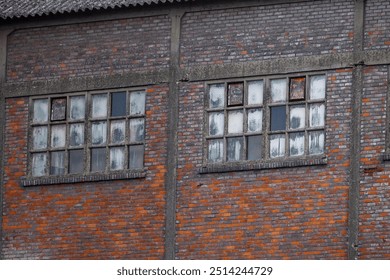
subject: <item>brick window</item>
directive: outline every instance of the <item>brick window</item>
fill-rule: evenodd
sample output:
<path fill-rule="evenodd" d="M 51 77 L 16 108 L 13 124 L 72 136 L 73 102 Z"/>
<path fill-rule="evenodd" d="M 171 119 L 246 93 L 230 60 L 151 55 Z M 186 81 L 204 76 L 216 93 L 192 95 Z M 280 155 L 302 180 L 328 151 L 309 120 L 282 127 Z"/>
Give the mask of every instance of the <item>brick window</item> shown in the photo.
<path fill-rule="evenodd" d="M 324 154 L 325 136 L 325 107 L 326 75 L 302 75 L 300 76 L 266 78 L 212 83 L 208 85 L 208 94 L 206 108 L 206 157 L 208 163 L 238 162 L 243 161 L 274 160 Z"/>
<path fill-rule="evenodd" d="M 89 93 L 44 97 L 31 98 L 30 141 L 30 176 L 35 177 L 81 174 L 108 173 L 118 171 L 143 169 L 144 152 L 145 110 L 145 91 L 134 91 L 122 90 L 116 91 Z"/>

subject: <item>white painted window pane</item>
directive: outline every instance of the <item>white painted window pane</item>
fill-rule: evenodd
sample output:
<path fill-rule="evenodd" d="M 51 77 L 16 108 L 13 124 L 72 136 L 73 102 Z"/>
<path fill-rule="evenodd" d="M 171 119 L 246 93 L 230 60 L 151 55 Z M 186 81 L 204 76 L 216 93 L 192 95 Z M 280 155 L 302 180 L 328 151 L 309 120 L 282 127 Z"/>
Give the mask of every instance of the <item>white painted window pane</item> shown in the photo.
<path fill-rule="evenodd" d="M 85 96 L 75 96 L 70 98 L 70 119 L 73 120 L 81 120 L 85 118 Z"/>
<path fill-rule="evenodd" d="M 210 113 L 209 116 L 209 135 L 212 136 L 219 136 L 224 134 L 224 113 L 222 112 L 217 112 L 215 113 Z"/>
<path fill-rule="evenodd" d="M 290 147 L 290 155 L 292 156 L 296 156 L 303 155 L 304 153 L 305 141 L 305 137 L 304 133 L 292 133 L 289 135 Z"/>
<path fill-rule="evenodd" d="M 146 96 L 145 92 L 132 92 L 130 95 L 130 114 L 133 115 L 141 115 L 145 114 L 145 102 Z"/>
<path fill-rule="evenodd" d="M 213 163 L 217 162 L 221 162 L 223 161 L 224 147 L 223 141 L 222 139 L 218 139 L 216 140 L 212 140 L 208 141 L 208 158 L 209 162 Z"/>
<path fill-rule="evenodd" d="M 251 81 L 249 82 L 248 83 L 248 105 L 262 105 L 263 103 L 263 90 L 264 86 L 263 85 L 263 81 Z"/>
<path fill-rule="evenodd" d="M 41 153 L 37 154 L 33 154 L 32 161 L 32 174 L 34 177 L 47 175 L 46 174 L 46 170 L 47 156 L 45 153 Z"/>
<path fill-rule="evenodd" d="M 324 99 L 325 97 L 326 83 L 326 79 L 325 75 L 321 75 L 319 76 L 314 76 L 310 77 L 310 100 Z"/>
<path fill-rule="evenodd" d="M 309 119 L 310 123 L 310 127 L 320 127 L 324 126 L 325 116 L 325 105 L 323 104 L 313 104 L 311 105 L 310 106 L 310 117 Z"/>
<path fill-rule="evenodd" d="M 143 168 L 144 162 L 144 146 L 142 145 L 133 145 L 129 147 L 129 165 L 130 169 L 138 169 Z"/>
<path fill-rule="evenodd" d="M 323 131 L 316 131 L 314 132 L 310 132 L 309 135 L 309 154 L 322 154 L 324 151 L 324 140 L 325 136 Z"/>
<path fill-rule="evenodd" d="M 223 108 L 225 105 L 225 89 L 224 84 L 213 84 L 215 85 L 210 85 L 209 90 L 210 90 L 209 97 L 209 107 L 212 108 Z"/>
<path fill-rule="evenodd" d="M 285 135 L 283 134 L 279 135 L 271 135 L 270 138 L 270 156 L 271 158 L 275 158 L 284 156 L 285 152 Z"/>
<path fill-rule="evenodd" d="M 230 161 L 239 161 L 244 159 L 244 155 L 243 150 L 244 147 L 243 142 L 243 138 L 241 137 L 236 137 L 234 138 L 228 138 L 227 141 L 227 160 Z"/>
<path fill-rule="evenodd" d="M 280 102 L 284 102 L 286 101 L 287 91 L 287 84 L 286 79 L 274 79 L 276 80 L 271 80 L 271 102 L 274 103 Z"/>
<path fill-rule="evenodd" d="M 232 134 L 235 133 L 242 133 L 243 131 L 243 111 L 241 110 L 237 110 L 233 111 L 229 111 L 228 118 L 228 133 Z"/>
<path fill-rule="evenodd" d="M 62 152 L 53 152 L 51 153 L 50 170 L 50 174 L 53 175 L 61 175 L 65 174 L 65 152 L 61 151 Z"/>
<path fill-rule="evenodd" d="M 92 116 L 93 118 L 106 117 L 107 115 L 107 95 L 105 94 L 103 95 L 93 95 L 92 98 Z"/>
<path fill-rule="evenodd" d="M 112 121 L 111 124 L 110 134 L 111 136 L 111 143 L 115 144 L 122 143 L 125 141 L 125 121 Z"/>
<path fill-rule="evenodd" d="M 290 129 L 297 129 L 304 128 L 305 126 L 305 111 L 306 111 L 304 106 L 292 106 L 294 107 L 290 107 Z"/>
<path fill-rule="evenodd" d="M 258 132 L 262 131 L 262 121 L 263 113 L 262 109 L 252 109 L 248 110 L 248 132 Z"/>
<path fill-rule="evenodd" d="M 57 125 L 51 127 L 51 147 L 55 148 L 64 147 L 65 147 L 66 137 L 66 126 L 64 125 Z"/>
<path fill-rule="evenodd" d="M 92 124 L 92 132 L 91 134 L 92 144 L 97 145 L 106 143 L 106 122 L 96 122 Z"/>
<path fill-rule="evenodd" d="M 48 99 L 39 99 L 33 101 L 33 122 L 46 122 L 48 119 Z"/>
<path fill-rule="evenodd" d="M 70 127 L 70 146 L 74 147 L 78 146 L 82 146 L 84 143 L 84 124 L 80 124 L 71 124 Z"/>
<path fill-rule="evenodd" d="M 133 142 L 140 142 L 144 141 L 145 122 L 144 118 L 138 118 L 136 119 L 131 119 L 130 122 L 130 141 Z"/>
<path fill-rule="evenodd" d="M 113 170 L 120 170 L 124 169 L 125 158 L 125 154 L 124 147 L 116 147 L 110 149 L 110 169 Z"/>
<path fill-rule="evenodd" d="M 43 149 L 47 147 L 47 136 L 48 130 L 46 126 L 42 126 L 38 127 L 34 127 L 33 132 L 33 148 L 36 149 Z"/>

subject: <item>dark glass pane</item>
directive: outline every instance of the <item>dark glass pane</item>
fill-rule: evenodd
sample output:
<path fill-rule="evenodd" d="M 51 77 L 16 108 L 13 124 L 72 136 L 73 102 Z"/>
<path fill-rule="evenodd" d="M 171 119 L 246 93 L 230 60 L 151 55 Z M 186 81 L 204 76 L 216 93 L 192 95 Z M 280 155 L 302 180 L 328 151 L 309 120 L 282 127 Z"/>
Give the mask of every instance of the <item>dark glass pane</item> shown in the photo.
<path fill-rule="evenodd" d="M 284 130 L 286 129 L 286 106 L 274 106 L 276 107 L 271 107 L 271 131 Z"/>
<path fill-rule="evenodd" d="M 257 160 L 261 159 L 262 136 L 260 135 L 256 135 L 258 136 L 249 136 L 247 140 L 247 146 L 248 160 Z"/>
<path fill-rule="evenodd" d="M 125 116 L 126 114 L 126 92 L 118 92 L 116 93 L 112 93 L 111 97 L 111 116 Z"/>
<path fill-rule="evenodd" d="M 51 155 L 50 170 L 50 174 L 55 175 L 61 175 L 65 174 L 65 154 L 62 150 L 61 152 L 52 152 Z"/>
<path fill-rule="evenodd" d="M 84 160 L 83 158 L 84 150 L 70 150 L 69 153 L 69 173 L 72 174 L 79 173 L 83 173 L 84 165 Z"/>
<path fill-rule="evenodd" d="M 66 116 L 66 98 L 53 98 L 51 104 L 51 119 L 52 121 L 61 120 L 65 120 Z"/>
<path fill-rule="evenodd" d="M 228 161 L 236 161 L 243 160 L 244 155 L 243 154 L 244 149 L 243 138 L 241 137 L 236 137 L 232 138 L 228 138 L 227 143 L 227 157 Z"/>
<path fill-rule="evenodd" d="M 91 150 L 91 171 L 105 171 L 106 163 L 106 149 L 104 148 L 96 148 Z"/>
<path fill-rule="evenodd" d="M 142 145 L 135 145 L 129 147 L 129 165 L 130 169 L 138 169 L 143 168 L 144 164 L 144 146 Z"/>

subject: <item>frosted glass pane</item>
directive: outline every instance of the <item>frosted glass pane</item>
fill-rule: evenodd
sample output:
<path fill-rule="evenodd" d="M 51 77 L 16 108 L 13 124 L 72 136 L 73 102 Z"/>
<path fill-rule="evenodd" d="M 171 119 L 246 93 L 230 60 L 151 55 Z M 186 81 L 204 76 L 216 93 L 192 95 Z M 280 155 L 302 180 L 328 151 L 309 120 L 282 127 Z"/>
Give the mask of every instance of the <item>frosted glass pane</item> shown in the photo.
<path fill-rule="evenodd" d="M 51 120 L 54 121 L 61 120 L 65 120 L 66 118 L 66 107 L 67 99 L 65 98 L 53 98 L 51 102 Z"/>
<path fill-rule="evenodd" d="M 73 120 L 81 120 L 85 118 L 85 96 L 75 96 L 70 98 L 70 119 Z"/>
<path fill-rule="evenodd" d="M 145 99 L 146 97 L 145 92 L 132 92 L 130 95 L 130 114 L 133 115 L 141 115 L 145 114 Z"/>
<path fill-rule="evenodd" d="M 208 141 L 208 158 L 209 162 L 213 163 L 218 162 L 223 162 L 224 146 L 222 138 L 217 140 L 212 140 Z"/>
<path fill-rule="evenodd" d="M 262 142 L 262 137 L 261 135 L 257 135 L 255 136 L 249 136 L 247 139 L 247 156 L 248 160 L 258 160 L 262 158 L 261 154 Z"/>
<path fill-rule="evenodd" d="M 262 121 L 263 113 L 261 109 L 252 109 L 248 110 L 248 132 L 260 132 L 262 129 Z"/>
<path fill-rule="evenodd" d="M 70 127 L 70 146 L 76 147 L 74 146 L 80 146 L 84 144 L 84 124 L 71 124 Z"/>
<path fill-rule="evenodd" d="M 293 106 L 295 107 L 290 107 L 290 127 L 291 129 L 295 129 L 304 128 L 305 126 L 305 111 L 306 111 L 304 106 Z"/>
<path fill-rule="evenodd" d="M 225 89 L 224 84 L 213 84 L 215 85 L 210 85 L 209 90 L 210 90 L 209 95 L 209 107 L 212 108 L 223 108 L 225 105 Z"/>
<path fill-rule="evenodd" d="M 92 98 L 92 116 L 93 118 L 106 117 L 107 115 L 107 108 L 108 104 L 107 99 L 107 95 L 105 94 L 103 95 L 93 95 Z"/>
<path fill-rule="evenodd" d="M 134 145 L 129 147 L 129 165 L 130 169 L 138 169 L 143 168 L 144 162 L 144 149 L 143 145 Z"/>
<path fill-rule="evenodd" d="M 106 122 L 96 122 L 92 124 L 92 132 L 91 136 L 92 140 L 92 144 L 97 145 L 106 143 Z"/>
<path fill-rule="evenodd" d="M 145 122 L 143 118 L 139 118 L 137 119 L 131 119 L 130 122 L 130 141 L 133 142 L 140 142 L 144 141 Z"/>
<path fill-rule="evenodd" d="M 38 154 L 33 154 L 32 161 L 32 175 L 36 177 L 37 176 L 42 176 L 46 175 L 46 171 L 47 155 L 44 153 L 40 153 Z"/>
<path fill-rule="evenodd" d="M 46 122 L 48 119 L 48 99 L 38 99 L 33 101 L 33 122 Z"/>
<path fill-rule="evenodd" d="M 83 173 L 84 167 L 84 150 L 70 150 L 69 153 L 69 172 L 70 174 Z"/>
<path fill-rule="evenodd" d="M 209 116 L 209 135 L 212 136 L 219 136 L 224 134 L 224 113 L 222 112 L 217 112 L 215 113 L 210 113 Z"/>
<path fill-rule="evenodd" d="M 243 138 L 241 137 L 236 137 L 234 138 L 228 138 L 227 141 L 227 160 L 230 161 L 236 161 L 243 160 L 244 158 L 244 151 Z"/>
<path fill-rule="evenodd" d="M 323 104 L 313 104 L 311 105 L 310 106 L 310 117 L 309 119 L 310 123 L 310 127 L 320 127 L 324 126 L 325 116 L 325 105 Z"/>
<path fill-rule="evenodd" d="M 309 153 L 312 154 L 322 154 L 324 151 L 324 132 L 322 131 L 316 131 L 314 132 L 310 132 L 309 135 Z"/>
<path fill-rule="evenodd" d="M 34 127 L 33 132 L 33 148 L 36 149 L 43 149 L 47 147 L 47 136 L 48 130 L 46 126 L 42 126 L 38 127 Z"/>
<path fill-rule="evenodd" d="M 280 102 L 284 102 L 286 101 L 287 85 L 286 79 L 274 79 L 276 80 L 271 80 L 271 102 L 273 103 Z"/>
<path fill-rule="evenodd" d="M 64 125 L 57 125 L 51 127 L 51 147 L 55 148 L 60 147 L 65 147 L 66 139 L 66 126 Z"/>
<path fill-rule="evenodd" d="M 111 94 L 111 116 L 125 116 L 126 114 L 126 92 L 117 92 Z"/>
<path fill-rule="evenodd" d="M 248 105 L 262 105 L 263 103 L 263 90 L 264 86 L 263 85 L 263 81 L 250 81 L 252 82 L 248 82 Z"/>
<path fill-rule="evenodd" d="M 312 76 L 310 79 L 310 99 L 313 100 L 319 99 L 323 99 L 325 98 L 326 82 L 326 77 L 323 75 L 319 75 L 321 76 Z"/>
<path fill-rule="evenodd" d="M 284 156 L 285 152 L 285 136 L 284 134 L 282 135 L 271 135 L 270 138 L 270 157 L 273 158 L 280 157 Z"/>
<path fill-rule="evenodd" d="M 286 128 L 286 106 L 275 106 L 270 108 L 271 114 L 271 131 L 285 130 Z"/>
<path fill-rule="evenodd" d="M 125 121 L 112 121 L 111 124 L 110 134 L 111 136 L 111 143 L 115 144 L 122 143 L 125 141 Z"/>
<path fill-rule="evenodd" d="M 304 153 L 305 142 L 305 138 L 304 133 L 292 133 L 289 135 L 290 147 L 290 155 L 293 156 L 303 155 Z"/>
<path fill-rule="evenodd" d="M 124 169 L 125 157 L 125 152 L 123 147 L 116 147 L 110 149 L 110 169 L 113 170 L 120 170 Z"/>
<path fill-rule="evenodd" d="M 95 172 L 96 171 L 103 171 L 105 170 L 106 162 L 106 149 L 104 148 L 96 148 L 91 150 L 91 171 Z"/>
<path fill-rule="evenodd" d="M 53 175 L 61 175 L 65 174 L 65 152 L 61 151 L 62 152 L 53 152 L 51 153 L 50 170 L 50 174 Z"/>
<path fill-rule="evenodd" d="M 230 134 L 237 133 L 242 133 L 243 131 L 243 114 L 242 110 L 237 110 L 235 111 L 230 111 L 228 115 L 228 133 L 232 133 Z"/>

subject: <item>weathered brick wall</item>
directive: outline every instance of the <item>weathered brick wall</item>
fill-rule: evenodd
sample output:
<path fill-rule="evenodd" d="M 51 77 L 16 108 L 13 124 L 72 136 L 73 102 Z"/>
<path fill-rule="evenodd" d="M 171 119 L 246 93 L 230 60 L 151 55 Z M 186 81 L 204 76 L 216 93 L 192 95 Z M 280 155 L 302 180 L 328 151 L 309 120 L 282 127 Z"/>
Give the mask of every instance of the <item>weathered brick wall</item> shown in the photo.
<path fill-rule="evenodd" d="M 365 48 L 368 50 L 381 49 L 390 48 L 389 28 L 390 30 L 390 17 L 388 16 L 390 12 L 390 2 L 386 0 L 367 0 L 366 3 L 365 28 Z"/>
<path fill-rule="evenodd" d="M 169 64 L 169 49 L 170 21 L 165 15 L 156 17 L 142 17 L 138 18 L 59 26 L 20 30 L 15 32 L 9 36 L 7 68 L 7 79 L 11 82 L 42 80 L 53 78 L 60 78 L 117 74 L 129 72 L 137 72 L 154 71 L 167 68 Z"/>
<path fill-rule="evenodd" d="M 364 90 L 363 94 L 361 131 L 362 135 L 361 169 L 360 214 L 359 234 L 361 258 L 366 259 L 390 259 L 390 195 L 389 191 L 390 177 L 390 163 L 382 161 L 382 156 L 386 149 L 386 131 L 389 127 L 386 117 L 386 103 L 388 91 L 387 83 L 388 71 L 387 65 L 377 67 L 367 67 L 364 72 Z"/>
<path fill-rule="evenodd" d="M 164 186 L 166 151 L 166 117 L 167 113 L 166 84 L 148 88 L 147 93 L 147 113 L 145 158 L 146 178 L 118 181 L 55 185 L 24 188 L 20 186 L 20 178 L 26 175 L 27 161 L 28 98 L 13 98 L 7 100 L 6 109 L 5 171 L 3 217 L 3 258 L 19 259 L 162 259 L 164 254 L 165 191 Z"/>
<path fill-rule="evenodd" d="M 240 62 L 296 56 L 325 54 L 352 51 L 353 29 L 353 13 L 354 1 L 350 0 L 338 1 L 315 1 L 303 3 L 285 4 L 212 11 L 206 11 L 188 14 L 183 18 L 182 47 L 182 66 L 188 66 Z"/>

